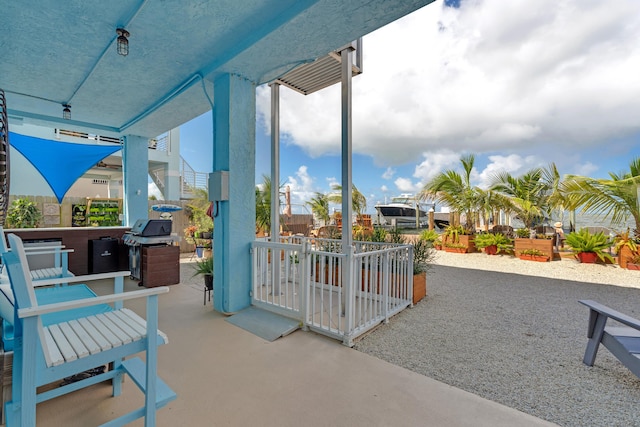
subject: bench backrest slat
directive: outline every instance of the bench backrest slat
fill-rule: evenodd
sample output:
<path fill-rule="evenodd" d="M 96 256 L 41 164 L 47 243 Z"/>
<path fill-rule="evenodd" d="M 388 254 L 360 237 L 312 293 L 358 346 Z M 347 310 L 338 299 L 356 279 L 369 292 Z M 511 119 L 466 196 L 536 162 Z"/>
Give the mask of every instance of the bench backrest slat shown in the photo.
<path fill-rule="evenodd" d="M 15 234 L 6 235 L 10 249 L 3 254 L 3 261 L 5 262 L 12 289 L 14 294 L 16 309 L 29 308 L 38 306 L 36 297 L 22 240 Z M 47 366 L 51 366 L 52 362 L 49 355 L 48 346 L 41 320 L 42 319 L 38 318 L 37 325 L 39 340 L 43 350 Z M 16 324 L 23 322 L 16 318 L 15 320 Z M 21 328 L 16 328 L 16 332 L 20 333 Z"/>

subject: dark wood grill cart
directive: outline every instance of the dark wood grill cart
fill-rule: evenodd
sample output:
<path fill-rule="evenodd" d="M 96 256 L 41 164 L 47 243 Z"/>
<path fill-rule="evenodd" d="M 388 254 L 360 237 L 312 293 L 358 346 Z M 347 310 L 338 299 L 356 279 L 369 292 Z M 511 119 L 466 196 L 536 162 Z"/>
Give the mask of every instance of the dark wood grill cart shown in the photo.
<path fill-rule="evenodd" d="M 131 278 L 139 281 L 140 286 L 152 287 L 178 284 L 180 280 L 180 269 L 179 262 L 180 248 L 173 244 L 179 241 L 179 237 L 171 234 L 172 220 L 149 219 L 136 221 L 130 232 L 124 234 L 123 241 L 129 248 L 129 269 L 131 273 Z"/>

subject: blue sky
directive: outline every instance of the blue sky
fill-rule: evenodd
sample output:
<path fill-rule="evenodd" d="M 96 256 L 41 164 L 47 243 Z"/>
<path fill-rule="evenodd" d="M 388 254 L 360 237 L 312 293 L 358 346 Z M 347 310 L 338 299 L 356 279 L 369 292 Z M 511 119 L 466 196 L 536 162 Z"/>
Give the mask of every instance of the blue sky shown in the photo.
<path fill-rule="evenodd" d="M 456 7 L 447 7 L 441 0 L 364 37 L 364 73 L 353 80 L 353 182 L 367 198 L 370 213 L 375 204 L 400 193 L 416 193 L 435 173 L 459 167 L 460 154 L 475 153 L 474 183 L 485 187 L 493 174 L 503 169 L 516 176 L 531 168 L 556 162 L 561 174 L 579 174 L 597 177 L 626 170 L 631 159 L 640 156 L 640 49 L 640 4 L 637 0 L 593 1 L 589 0 L 511 0 L 447 1 Z M 282 87 L 281 92 L 281 182 L 291 187 L 293 204 L 302 204 L 317 191 L 328 193 L 333 183 L 340 183 L 340 86 L 336 85 L 306 97 Z M 211 172 L 211 117 L 209 112 L 181 127 L 181 154 L 196 171 Z M 269 88 L 257 88 L 257 183 L 269 172 Z"/>

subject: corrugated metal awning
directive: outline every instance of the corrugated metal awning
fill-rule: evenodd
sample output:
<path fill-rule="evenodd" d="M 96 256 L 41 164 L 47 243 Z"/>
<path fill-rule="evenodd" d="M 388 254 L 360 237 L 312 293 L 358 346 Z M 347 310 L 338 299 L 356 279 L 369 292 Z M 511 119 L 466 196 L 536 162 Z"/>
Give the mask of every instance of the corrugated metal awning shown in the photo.
<path fill-rule="evenodd" d="M 325 88 L 341 81 L 341 60 L 340 51 L 336 51 L 317 59 L 313 62 L 301 65 L 290 71 L 274 82 L 288 87 L 302 94 L 307 95 Z M 360 39 L 351 44 L 355 48 L 354 61 L 352 65 L 352 77 L 362 73 L 362 40 Z"/>

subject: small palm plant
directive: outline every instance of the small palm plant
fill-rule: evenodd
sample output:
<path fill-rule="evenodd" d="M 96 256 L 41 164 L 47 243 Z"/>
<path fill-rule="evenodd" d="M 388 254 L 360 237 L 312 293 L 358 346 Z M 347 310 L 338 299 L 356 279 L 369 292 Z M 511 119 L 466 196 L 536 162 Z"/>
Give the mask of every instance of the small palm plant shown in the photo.
<path fill-rule="evenodd" d="M 607 251 L 612 245 L 611 239 L 602 232 L 592 234 L 586 228 L 576 232 L 569 233 L 566 237 L 565 243 L 570 246 L 572 251 L 578 255 L 582 253 L 595 253 L 601 261 L 605 262 L 606 261 L 614 262 L 613 258 Z"/>
<path fill-rule="evenodd" d="M 508 252 L 513 249 L 513 246 L 511 240 L 501 233 L 491 234 L 493 233 L 485 233 L 476 235 L 474 241 L 476 247 L 480 249 L 485 249 L 486 252 L 490 254 L 494 254 L 502 252 Z M 487 248 L 492 248 L 490 247 L 494 247 L 493 251 L 492 249 L 487 250 Z"/>

